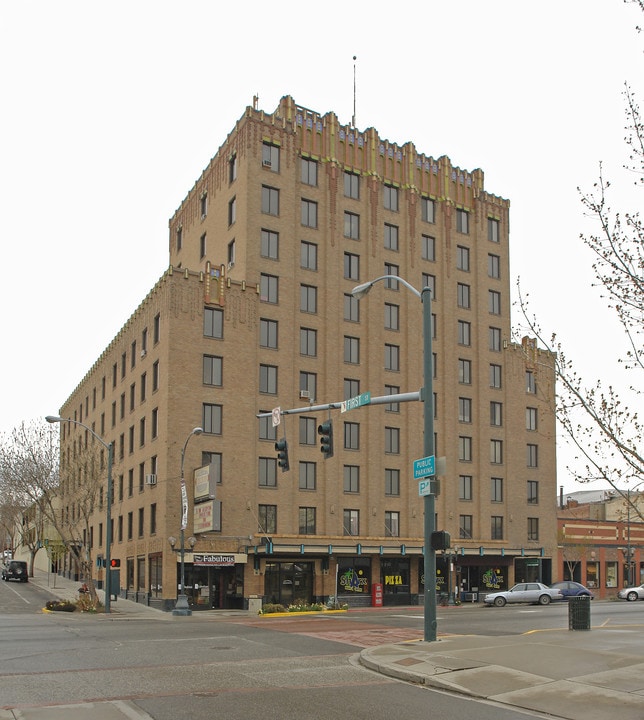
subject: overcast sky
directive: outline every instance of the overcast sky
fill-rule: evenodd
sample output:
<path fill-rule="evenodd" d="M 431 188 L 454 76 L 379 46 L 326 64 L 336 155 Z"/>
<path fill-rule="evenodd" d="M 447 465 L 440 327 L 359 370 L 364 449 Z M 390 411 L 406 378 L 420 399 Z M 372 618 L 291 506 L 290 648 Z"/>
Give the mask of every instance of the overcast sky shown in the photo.
<path fill-rule="evenodd" d="M 370 1 L 331 5 L 284 0 L 277 4 L 248 0 L 239 3 L 193 0 L 116 0 L 107 4 L 82 0 L 35 0 L 0 4 L 0 86 L 3 111 L 0 139 L 0 202 L 3 261 L 0 288 L 4 350 L 0 355 L 0 432 L 8 432 L 20 422 L 55 413 L 168 266 L 168 221 L 256 93 L 260 108 L 272 113 L 283 95 L 292 95 L 297 103 L 322 113 L 332 110 L 347 124 L 353 115 L 353 55 L 357 55 L 357 127 L 376 127 L 381 137 L 401 144 L 412 140 L 420 152 L 436 157 L 446 155 L 463 170 L 484 169 L 486 191 L 510 199 L 512 285 L 518 276 L 544 329 L 557 332 L 587 377 L 612 378 L 621 337 L 592 284 L 591 257 L 579 239 L 580 232 L 594 229 L 582 212 L 577 186 L 590 190 L 603 160 L 606 175 L 618 180 L 625 160 L 623 82 L 641 85 L 644 38 L 634 28 L 644 20 L 637 6 L 617 0 L 491 0 Z M 567 452 L 562 442 L 559 483 L 574 491 L 565 469 Z"/>

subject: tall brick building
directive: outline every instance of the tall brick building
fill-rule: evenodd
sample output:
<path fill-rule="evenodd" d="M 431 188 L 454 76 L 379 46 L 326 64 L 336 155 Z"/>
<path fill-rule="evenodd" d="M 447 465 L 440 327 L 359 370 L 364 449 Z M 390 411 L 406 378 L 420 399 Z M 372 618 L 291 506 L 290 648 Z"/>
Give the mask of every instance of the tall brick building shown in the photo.
<path fill-rule="evenodd" d="M 509 202 L 484 190 L 484 172 L 453 168 L 448 158 L 422 155 L 411 142 L 400 145 L 380 138 L 376 130 L 342 125 L 334 113 L 318 114 L 284 97 L 272 115 L 249 106 L 170 220 L 168 269 L 61 408 L 61 415 L 87 423 L 115 447 L 112 557 L 121 560 L 121 593 L 170 608 L 177 594 L 178 554 L 167 539 L 178 536 L 181 519 L 180 466 L 182 449 L 193 427 L 204 427 L 186 446 L 185 467 L 190 493 L 186 561 L 186 590 L 195 608 L 242 606 L 253 594 L 285 604 L 338 597 L 351 603 L 369 602 L 373 583 L 383 583 L 385 604 L 414 603 L 423 595 L 423 500 L 412 477 L 412 462 L 423 455 L 421 402 L 364 405 L 346 412 L 305 409 L 369 393 L 372 397 L 418 391 L 422 384 L 422 310 L 420 300 L 395 281 L 378 282 L 367 299 L 355 300 L 350 293 L 355 285 L 385 275 L 399 275 L 417 288 L 432 287 L 436 454 L 447 458 L 436 506 L 436 526 L 451 533 L 451 549 L 437 557 L 437 589 L 483 592 L 523 579 L 555 580 L 551 559 L 556 556 L 554 376 L 552 358 L 527 339 L 520 345 L 510 342 Z M 324 460 L 319 448 L 317 426 L 330 417 L 334 426 L 334 456 Z M 76 424 L 63 424 L 61 438 L 63 465 L 84 431 Z M 99 508 L 91 536 L 95 555 L 105 552 L 104 511 Z M 208 466 L 213 488 L 193 497 L 193 471 Z M 291 470 L 280 472 L 274 442 L 286 437 Z M 283 415 L 277 428 L 266 414 L 278 407 L 302 411 Z"/>

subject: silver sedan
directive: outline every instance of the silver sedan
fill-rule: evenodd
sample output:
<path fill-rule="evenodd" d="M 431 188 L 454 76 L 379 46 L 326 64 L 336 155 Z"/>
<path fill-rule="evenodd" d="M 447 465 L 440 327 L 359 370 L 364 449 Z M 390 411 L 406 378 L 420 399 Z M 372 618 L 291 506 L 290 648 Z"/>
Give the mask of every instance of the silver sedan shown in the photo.
<path fill-rule="evenodd" d="M 563 596 L 560 590 L 547 587 L 546 585 L 536 582 L 530 582 L 517 584 L 509 590 L 487 594 L 484 599 L 485 604 L 501 607 L 508 603 L 532 603 L 546 605 L 555 600 L 562 600 Z"/>
<path fill-rule="evenodd" d="M 625 599 L 629 601 L 642 600 L 644 599 L 644 584 L 636 587 L 629 587 L 621 589 L 616 596 L 621 599 Z"/>

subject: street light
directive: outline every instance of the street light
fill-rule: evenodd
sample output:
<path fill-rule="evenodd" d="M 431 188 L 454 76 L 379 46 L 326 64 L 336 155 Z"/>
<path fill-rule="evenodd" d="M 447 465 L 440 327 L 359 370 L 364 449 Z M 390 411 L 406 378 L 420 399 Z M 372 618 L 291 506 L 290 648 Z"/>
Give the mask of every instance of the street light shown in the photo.
<path fill-rule="evenodd" d="M 399 282 L 420 299 L 423 307 L 423 370 L 424 384 L 421 394 L 424 418 L 424 457 L 434 456 L 433 392 L 432 318 L 431 313 L 431 289 L 425 286 L 421 293 L 404 279 L 394 275 L 384 275 L 375 279 L 357 286 L 352 291 L 352 296 L 359 300 L 365 296 L 378 281 L 389 280 Z M 436 573 L 436 554 L 431 545 L 431 538 L 435 528 L 435 495 L 431 493 L 424 496 L 424 641 L 429 642 L 437 640 L 436 601 L 435 583 Z"/>
<path fill-rule="evenodd" d="M 112 533 L 111 522 L 112 492 L 113 442 L 107 443 L 89 427 L 83 423 L 72 419 L 49 415 L 44 418 L 49 423 L 61 423 L 66 422 L 75 424 L 84 428 L 101 444 L 106 448 L 108 453 L 107 470 L 107 490 L 106 513 L 106 549 L 104 554 L 105 566 L 105 589 L 104 612 L 111 613 L 111 555 Z"/>
<path fill-rule="evenodd" d="M 195 427 L 188 435 L 183 446 L 181 454 L 181 499 L 182 515 L 180 533 L 180 591 L 174 608 L 171 614 L 179 616 L 188 616 L 192 614 L 188 604 L 188 600 L 185 591 L 185 530 L 187 526 L 188 516 L 188 499 L 184 473 L 184 465 L 186 449 L 189 441 L 193 435 L 199 435 L 203 433 L 202 427 Z"/>

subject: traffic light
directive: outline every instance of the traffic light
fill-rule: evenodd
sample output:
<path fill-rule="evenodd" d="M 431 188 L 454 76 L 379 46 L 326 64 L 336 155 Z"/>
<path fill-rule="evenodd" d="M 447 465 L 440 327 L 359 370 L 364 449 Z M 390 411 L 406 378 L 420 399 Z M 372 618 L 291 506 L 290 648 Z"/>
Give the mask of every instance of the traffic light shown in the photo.
<path fill-rule="evenodd" d="M 451 544 L 451 538 L 449 533 L 445 531 L 436 531 L 431 533 L 431 546 L 433 550 L 446 550 L 450 548 Z"/>
<path fill-rule="evenodd" d="M 277 442 L 275 444 L 275 449 L 277 452 L 278 464 L 282 471 L 285 472 L 289 470 L 288 446 L 286 438 L 282 438 Z"/>
<path fill-rule="evenodd" d="M 110 567 L 114 569 L 119 568 L 120 568 L 121 564 L 121 563 L 120 559 L 111 559 L 110 562 Z"/>
<path fill-rule="evenodd" d="M 319 425 L 317 430 L 320 437 L 320 449 L 326 460 L 334 455 L 333 441 L 333 432 L 332 421 L 329 420 Z"/>

